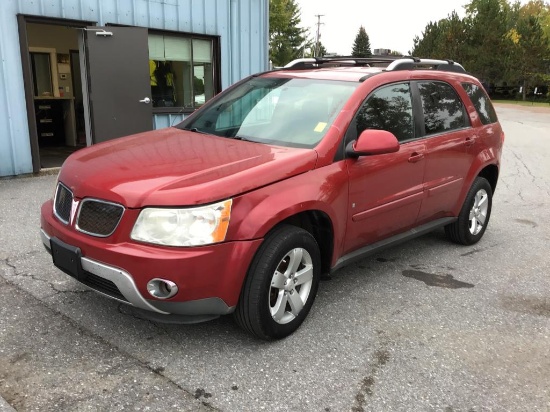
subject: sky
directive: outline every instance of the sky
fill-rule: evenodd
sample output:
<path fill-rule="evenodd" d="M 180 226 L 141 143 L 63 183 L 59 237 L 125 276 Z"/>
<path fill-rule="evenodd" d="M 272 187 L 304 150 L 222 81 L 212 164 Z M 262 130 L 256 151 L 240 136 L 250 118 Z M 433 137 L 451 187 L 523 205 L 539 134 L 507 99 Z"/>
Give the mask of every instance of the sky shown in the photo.
<path fill-rule="evenodd" d="M 321 41 L 328 53 L 337 53 L 341 55 L 351 55 L 352 47 L 360 26 L 364 26 L 370 40 L 371 50 L 382 48 L 393 50 L 405 54 L 412 50 L 415 35 L 420 36 L 428 23 L 445 18 L 454 10 L 462 17 L 466 14 L 463 6 L 471 2 L 467 0 L 326 0 L 295 0 L 301 10 L 302 27 L 309 29 L 311 38 L 315 39 L 317 19 L 316 15 L 322 14 L 321 21 Z"/>

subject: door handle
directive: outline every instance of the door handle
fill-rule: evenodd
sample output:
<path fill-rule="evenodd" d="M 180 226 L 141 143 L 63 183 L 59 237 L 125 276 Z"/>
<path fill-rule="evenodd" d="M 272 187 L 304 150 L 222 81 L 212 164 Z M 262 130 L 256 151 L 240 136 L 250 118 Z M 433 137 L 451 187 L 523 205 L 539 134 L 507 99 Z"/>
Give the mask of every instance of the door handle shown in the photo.
<path fill-rule="evenodd" d="M 423 159 L 424 157 L 424 155 L 420 153 L 415 152 L 413 153 L 412 153 L 408 160 L 409 163 L 415 163 Z"/>
<path fill-rule="evenodd" d="M 475 142 L 475 137 L 467 137 L 465 140 L 465 146 L 469 147 L 473 146 L 473 145 Z"/>
<path fill-rule="evenodd" d="M 138 101 L 141 103 L 149 104 L 151 101 L 152 100 L 148 97 L 146 97 L 143 99 Z"/>

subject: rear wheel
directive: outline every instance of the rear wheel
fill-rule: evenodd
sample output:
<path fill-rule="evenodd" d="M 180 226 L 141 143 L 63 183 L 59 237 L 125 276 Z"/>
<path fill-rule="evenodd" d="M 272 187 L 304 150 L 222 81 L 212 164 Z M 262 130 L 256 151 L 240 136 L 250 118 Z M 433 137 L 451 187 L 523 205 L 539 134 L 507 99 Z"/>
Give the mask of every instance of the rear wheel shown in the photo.
<path fill-rule="evenodd" d="M 321 271 L 321 262 L 319 248 L 315 239 L 310 233 L 300 228 L 288 225 L 282 225 L 271 232 L 266 238 L 252 262 L 234 315 L 237 322 L 241 327 L 258 337 L 265 340 L 280 339 L 294 332 L 301 324 L 308 314 L 316 295 Z"/>
<path fill-rule="evenodd" d="M 477 243 L 483 235 L 487 227 L 491 213 L 492 203 L 492 189 L 488 181 L 482 177 L 477 177 L 471 187 L 467 195 L 457 220 L 453 223 L 446 226 L 445 231 L 447 235 L 452 241 L 465 245 L 471 245 Z"/>

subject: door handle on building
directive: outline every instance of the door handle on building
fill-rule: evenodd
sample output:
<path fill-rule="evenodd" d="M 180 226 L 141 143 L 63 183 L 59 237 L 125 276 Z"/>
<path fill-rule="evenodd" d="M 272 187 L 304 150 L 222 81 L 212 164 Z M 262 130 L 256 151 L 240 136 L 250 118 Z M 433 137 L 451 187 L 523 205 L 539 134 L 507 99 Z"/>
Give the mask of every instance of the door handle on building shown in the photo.
<path fill-rule="evenodd" d="M 149 104 L 151 101 L 152 100 L 148 97 L 146 97 L 143 99 L 138 101 L 141 103 Z"/>

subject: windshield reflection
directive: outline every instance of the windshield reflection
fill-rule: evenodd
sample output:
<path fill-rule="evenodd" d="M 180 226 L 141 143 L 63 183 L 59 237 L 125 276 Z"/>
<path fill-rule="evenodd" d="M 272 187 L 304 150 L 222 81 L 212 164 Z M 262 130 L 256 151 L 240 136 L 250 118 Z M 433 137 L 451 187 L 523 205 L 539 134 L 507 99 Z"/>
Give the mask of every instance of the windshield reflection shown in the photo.
<path fill-rule="evenodd" d="M 178 127 L 184 129 L 224 137 L 289 147 L 314 148 L 323 138 L 343 106 L 359 84 L 350 82 L 309 79 L 269 78 L 254 78 L 227 93 L 213 105 L 205 108 L 187 121 L 182 122 Z"/>

